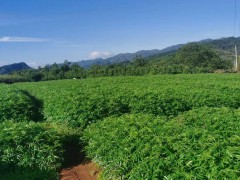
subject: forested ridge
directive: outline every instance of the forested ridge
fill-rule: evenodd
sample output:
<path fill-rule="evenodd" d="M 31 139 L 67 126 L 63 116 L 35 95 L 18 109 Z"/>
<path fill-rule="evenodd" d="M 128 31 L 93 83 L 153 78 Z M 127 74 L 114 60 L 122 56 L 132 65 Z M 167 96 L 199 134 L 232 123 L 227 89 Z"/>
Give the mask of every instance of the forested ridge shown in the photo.
<path fill-rule="evenodd" d="M 83 61 L 84 63 L 82 67 L 80 62 L 71 62 L 66 60 L 61 64 L 56 63 L 35 69 L 31 68 L 24 69 L 20 71 L 13 71 L 8 75 L 0 76 L 0 82 L 9 83 L 27 81 L 41 81 L 63 79 L 70 79 L 74 78 L 81 79 L 89 77 L 121 76 L 141 76 L 146 75 L 169 74 L 189 74 L 202 73 L 225 72 L 233 72 L 234 56 L 234 44 L 240 45 L 240 38 L 229 37 L 231 38 L 225 38 L 214 40 L 211 39 L 193 43 L 189 43 L 185 45 L 181 44 L 169 47 L 162 50 L 153 50 L 150 52 L 144 51 L 140 51 L 136 53 L 128 54 L 120 54 L 111 58 L 99 60 L 94 65 L 94 61 Z M 5 71 L 4 67 L 1 71 Z M 87 66 L 84 65 L 88 62 Z"/>
<path fill-rule="evenodd" d="M 158 55 L 145 58 L 140 56 L 136 56 L 132 61 L 124 61 L 124 62 L 106 65 L 92 65 L 89 69 L 85 69 L 77 64 L 73 64 L 66 60 L 63 64 L 56 64 L 50 65 L 36 69 L 27 69 L 20 71 L 15 72 L 8 78 L 15 77 L 13 78 L 20 77 L 21 81 L 41 81 L 63 79 L 70 79 L 74 78 L 81 79 L 89 77 L 121 76 L 141 76 L 146 75 L 169 74 L 183 74 L 208 73 L 212 73 L 217 71 L 226 72 L 231 72 L 233 67 L 233 58 L 228 54 L 226 52 L 220 51 L 212 45 L 201 44 L 197 43 L 189 43 L 181 48 L 177 51 L 172 51 Z M 6 75 L 4 79 L 2 76 L 2 82 L 12 83 L 12 80 L 7 80 Z M 19 81 L 19 79 L 15 81 Z"/>

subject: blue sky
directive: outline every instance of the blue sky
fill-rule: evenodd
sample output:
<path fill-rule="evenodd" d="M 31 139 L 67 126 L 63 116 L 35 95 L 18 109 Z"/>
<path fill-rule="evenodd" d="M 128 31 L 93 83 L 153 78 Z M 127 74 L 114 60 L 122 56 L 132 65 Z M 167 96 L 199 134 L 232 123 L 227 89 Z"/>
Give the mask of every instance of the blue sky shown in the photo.
<path fill-rule="evenodd" d="M 234 0 L 0 0 L 0 65 L 8 64 L 23 61 L 34 67 L 41 65 L 50 64 L 55 62 L 60 63 L 66 59 L 70 61 L 76 61 L 101 57 L 105 58 L 120 53 L 151 49 L 161 49 L 175 44 L 201 40 L 208 38 L 217 38 L 233 36 L 234 18 Z M 240 12 L 238 14 L 238 22 L 240 22 Z M 238 3 L 238 10 L 240 11 L 240 1 Z M 238 35 L 239 31 L 235 34 Z"/>

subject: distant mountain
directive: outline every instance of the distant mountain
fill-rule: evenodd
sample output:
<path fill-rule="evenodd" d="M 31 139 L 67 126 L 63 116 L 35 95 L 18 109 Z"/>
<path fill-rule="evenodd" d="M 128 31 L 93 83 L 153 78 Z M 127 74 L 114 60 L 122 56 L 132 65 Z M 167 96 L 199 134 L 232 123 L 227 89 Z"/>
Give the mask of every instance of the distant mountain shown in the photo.
<path fill-rule="evenodd" d="M 85 68 L 89 68 L 93 65 L 105 65 L 129 61 L 133 60 L 136 56 L 140 56 L 144 58 L 148 58 L 154 56 L 154 58 L 159 57 L 165 56 L 169 54 L 171 54 L 175 52 L 182 47 L 188 43 L 184 44 L 181 44 L 175 45 L 165 48 L 161 50 L 156 49 L 152 50 L 143 50 L 133 53 L 122 53 L 112 57 L 105 59 L 100 59 L 102 58 L 91 60 L 87 60 L 75 62 L 79 65 Z M 229 38 L 223 38 L 212 40 L 214 39 L 207 39 L 196 42 L 199 43 L 210 45 L 214 47 L 219 52 L 220 56 L 224 57 L 225 58 L 230 59 L 232 58 L 232 54 L 234 51 L 235 42 L 238 45 L 236 46 L 240 47 L 240 41 L 240 37 L 236 38 L 232 37 L 227 37 Z M 239 48 L 238 52 L 240 55 L 240 48 Z"/>
<path fill-rule="evenodd" d="M 223 59 L 230 62 L 231 64 L 234 60 L 235 43 L 236 44 L 238 48 L 238 54 L 240 54 L 240 37 L 236 38 L 232 37 L 226 37 L 228 38 L 223 38 L 212 40 L 213 39 L 208 39 L 196 42 L 197 43 L 199 43 L 212 46 L 215 50 L 216 53 Z M 171 51 L 173 52 L 169 52 L 155 55 L 148 58 L 146 59 L 152 64 L 163 64 L 169 62 L 171 63 L 171 61 L 173 58 L 176 52 L 177 51 Z"/>
<path fill-rule="evenodd" d="M 0 68 L 0 73 L 1 75 L 6 74 L 10 74 L 11 72 L 18 71 L 26 69 L 30 69 L 32 67 L 29 67 L 26 63 L 22 62 L 18 63 L 16 63 L 8 65 L 2 66 Z"/>
<path fill-rule="evenodd" d="M 83 60 L 75 62 L 71 62 L 70 65 L 75 64 L 77 64 L 84 68 L 89 68 L 93 65 L 107 65 L 111 64 L 124 62 L 133 60 L 136 56 L 141 56 L 141 57 L 149 59 L 149 58 L 155 62 L 159 61 L 159 58 L 161 58 L 170 54 L 172 54 L 182 47 L 188 43 L 184 44 L 181 44 L 175 45 L 165 48 L 161 50 L 156 49 L 150 50 L 143 50 L 133 53 L 122 53 L 106 59 L 99 58 L 92 60 Z M 207 39 L 196 42 L 199 43 L 210 45 L 214 47 L 218 52 L 220 56 L 226 59 L 232 59 L 232 55 L 233 57 L 235 43 L 240 47 L 240 38 L 229 37 L 227 38 L 223 38 L 212 40 L 214 39 Z M 6 74 L 10 73 L 14 71 L 25 69 L 29 69 L 30 67 L 26 64 L 22 62 L 23 63 L 18 63 L 0 67 L 0 74 Z M 238 52 L 240 55 L 240 48 L 239 49 L 238 48 Z M 58 64 L 61 65 L 63 64 Z"/>
<path fill-rule="evenodd" d="M 86 60 L 75 62 L 77 64 L 81 66 L 81 67 L 88 68 L 92 66 L 93 65 L 106 65 L 111 64 L 118 63 L 126 61 L 130 61 L 134 59 L 136 56 L 140 56 L 144 58 L 150 57 L 151 56 L 160 54 L 169 52 L 176 51 L 184 45 L 185 44 L 178 44 L 180 45 L 176 45 L 165 48 L 161 50 L 154 49 L 152 50 L 143 50 L 133 53 L 122 53 L 112 57 L 105 59 L 100 58 L 92 60 Z"/>
<path fill-rule="evenodd" d="M 213 46 L 218 49 L 225 51 L 234 52 L 235 42 L 237 46 L 240 47 L 240 37 L 234 38 L 236 37 L 229 37 L 227 38 L 223 38 L 212 40 L 207 42 L 203 42 L 204 44 L 208 44 Z M 237 50 L 240 52 L 240 49 Z"/>

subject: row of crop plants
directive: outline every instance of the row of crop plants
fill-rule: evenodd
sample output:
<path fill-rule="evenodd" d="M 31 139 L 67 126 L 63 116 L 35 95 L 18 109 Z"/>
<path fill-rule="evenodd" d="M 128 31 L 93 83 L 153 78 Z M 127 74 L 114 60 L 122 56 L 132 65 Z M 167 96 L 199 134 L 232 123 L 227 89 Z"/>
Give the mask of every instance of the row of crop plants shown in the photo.
<path fill-rule="evenodd" d="M 101 78 L 82 80 L 75 80 L 53 81 L 34 83 L 23 83 L 0 86 L 0 166 L 0 174 L 6 179 L 12 179 L 22 177 L 22 179 L 35 179 L 32 177 L 39 177 L 45 179 L 57 178 L 57 172 L 64 163 L 64 147 L 67 141 L 76 141 L 80 144 L 84 143 L 86 152 L 90 158 L 104 167 L 103 178 L 142 179 L 167 179 L 216 178 L 233 178 L 240 177 L 239 170 L 239 133 L 240 127 L 238 122 L 240 99 L 240 80 L 238 75 L 221 75 L 205 74 L 203 75 L 165 75 L 161 76 Z"/>
<path fill-rule="evenodd" d="M 157 115 L 174 116 L 182 112 L 190 110 L 194 108 L 206 106 L 211 107 L 224 107 L 238 108 L 240 105 L 240 88 L 237 76 L 229 75 L 214 75 L 188 75 L 137 77 L 115 78 L 103 78 L 82 80 L 53 81 L 37 83 L 26 83 L 14 85 L 18 88 L 31 92 L 36 97 L 40 99 L 44 102 L 43 109 L 44 116 L 48 121 L 61 122 L 65 121 L 74 127 L 79 127 L 86 128 L 89 124 L 110 116 L 119 116 L 128 113 L 145 113 Z"/>
<path fill-rule="evenodd" d="M 33 96 L 27 91 L 23 90 L 7 85 L 1 85 L 0 88 L 0 159 L 0 180 L 17 180 L 21 179 L 26 180 L 39 179 L 43 180 L 54 179 L 58 179 L 58 171 L 64 163 L 64 145 L 69 142 L 69 139 L 76 141 L 76 137 L 80 138 L 81 131 L 71 129 L 63 124 L 62 125 L 46 122 L 44 119 L 44 115 L 42 111 L 43 106 L 41 101 Z"/>
<path fill-rule="evenodd" d="M 103 121 L 97 123 L 89 126 L 85 131 L 83 139 L 88 143 L 86 147 L 89 157 L 102 166 L 104 170 L 102 174 L 104 179 L 238 179 L 240 175 L 240 110 L 235 110 L 228 108 L 209 108 L 205 107 L 189 111 L 171 119 L 144 114 L 134 114 L 126 115 L 116 118 L 108 118 Z"/>

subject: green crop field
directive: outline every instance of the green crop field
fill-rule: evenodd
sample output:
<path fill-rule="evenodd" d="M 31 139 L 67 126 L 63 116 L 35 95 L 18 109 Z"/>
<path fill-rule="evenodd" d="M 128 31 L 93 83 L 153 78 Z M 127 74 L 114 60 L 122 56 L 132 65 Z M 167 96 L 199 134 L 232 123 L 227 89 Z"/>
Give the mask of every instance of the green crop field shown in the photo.
<path fill-rule="evenodd" d="M 134 77 L 92 78 L 77 80 L 64 80 L 29 83 L 19 83 L 8 85 L 0 84 L 0 179 L 45 179 L 57 179 L 57 173 L 65 163 L 64 154 L 66 146 L 77 145 L 82 146 L 88 158 L 97 163 L 103 170 L 101 174 L 101 179 L 240 179 L 240 74 L 198 74 L 196 75 L 169 75 Z"/>

